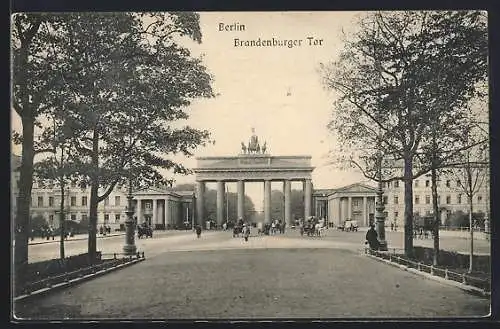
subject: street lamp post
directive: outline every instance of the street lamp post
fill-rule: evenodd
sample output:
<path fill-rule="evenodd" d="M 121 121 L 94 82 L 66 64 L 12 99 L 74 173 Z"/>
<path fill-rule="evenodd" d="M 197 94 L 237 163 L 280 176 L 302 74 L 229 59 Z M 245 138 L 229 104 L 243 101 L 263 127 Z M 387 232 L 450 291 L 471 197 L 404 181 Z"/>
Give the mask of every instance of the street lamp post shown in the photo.
<path fill-rule="evenodd" d="M 378 250 L 384 251 L 388 251 L 387 242 L 385 236 L 385 221 L 383 195 L 382 170 L 382 155 L 379 151 L 378 158 L 378 187 L 377 191 L 376 214 L 376 229 L 378 237 L 380 249 Z"/>
<path fill-rule="evenodd" d="M 133 203 L 132 188 L 132 181 L 133 180 L 129 179 L 129 185 L 127 199 L 128 199 L 128 203 L 126 212 L 127 218 L 125 222 L 126 230 L 126 236 L 125 245 L 123 246 L 123 250 L 126 255 L 136 255 L 137 249 L 135 243 L 135 225 L 133 217 L 134 211 Z"/>

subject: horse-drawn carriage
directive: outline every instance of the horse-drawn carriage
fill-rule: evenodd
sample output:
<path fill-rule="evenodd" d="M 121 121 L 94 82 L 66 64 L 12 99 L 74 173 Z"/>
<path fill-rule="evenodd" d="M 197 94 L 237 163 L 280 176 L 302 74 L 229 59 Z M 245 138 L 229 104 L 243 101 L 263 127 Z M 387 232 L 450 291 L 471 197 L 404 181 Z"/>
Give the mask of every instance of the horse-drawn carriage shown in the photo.
<path fill-rule="evenodd" d="M 415 217 L 414 220 L 414 228 L 413 230 L 414 238 L 428 238 L 433 235 L 434 225 L 434 220 L 433 216 L 426 216 L 424 217 Z"/>
<path fill-rule="evenodd" d="M 143 237 L 149 238 L 148 237 L 152 238 L 153 236 L 153 231 L 151 227 L 150 226 L 146 226 L 143 225 L 139 226 L 138 227 L 138 232 L 137 230 L 138 237 L 139 239 Z"/>
<path fill-rule="evenodd" d="M 239 235 L 243 233 L 243 227 L 240 225 L 235 225 L 233 228 L 233 237 L 239 237 Z"/>
<path fill-rule="evenodd" d="M 355 220 L 346 220 L 344 223 L 343 229 L 342 230 L 346 232 L 357 232 L 358 230 L 358 222 Z"/>

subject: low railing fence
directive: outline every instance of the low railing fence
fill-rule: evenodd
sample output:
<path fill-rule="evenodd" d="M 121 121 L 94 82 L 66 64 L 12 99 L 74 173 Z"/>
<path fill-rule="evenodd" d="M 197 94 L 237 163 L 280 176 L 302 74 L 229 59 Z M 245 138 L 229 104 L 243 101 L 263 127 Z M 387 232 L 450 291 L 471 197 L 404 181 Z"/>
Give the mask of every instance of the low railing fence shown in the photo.
<path fill-rule="evenodd" d="M 74 270 L 54 275 L 50 275 L 42 279 L 30 282 L 23 287 L 21 294 L 30 294 L 35 291 L 46 288 L 50 288 L 57 284 L 69 281 L 102 271 L 126 263 L 135 259 L 145 259 L 144 252 L 140 253 L 138 251 L 135 255 L 130 255 L 123 253 L 112 253 L 100 254 L 100 259 L 102 262 L 90 265 Z"/>
<path fill-rule="evenodd" d="M 389 251 L 384 252 L 373 250 L 369 248 L 365 248 L 365 253 L 401 265 L 421 271 L 432 275 L 441 277 L 445 279 L 454 281 L 481 289 L 485 293 L 491 293 L 491 280 L 486 278 L 481 278 L 470 274 L 453 271 L 446 268 L 442 268 L 437 266 L 429 265 L 403 257 L 402 258 L 400 252 L 396 253 L 396 250 L 401 251 L 401 249 L 392 249 Z"/>

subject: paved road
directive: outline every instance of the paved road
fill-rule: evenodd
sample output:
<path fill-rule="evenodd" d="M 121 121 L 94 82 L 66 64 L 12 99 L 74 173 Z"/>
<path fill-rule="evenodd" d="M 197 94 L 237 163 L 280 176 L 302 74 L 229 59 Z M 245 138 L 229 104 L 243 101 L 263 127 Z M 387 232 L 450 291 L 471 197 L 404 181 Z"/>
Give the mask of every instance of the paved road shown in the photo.
<path fill-rule="evenodd" d="M 192 244 L 188 243 L 195 240 L 195 235 L 190 231 L 155 231 L 154 239 L 136 239 L 138 250 L 144 251 L 149 257 L 158 253 L 169 250 L 190 248 Z M 326 235 L 320 238 L 300 237 L 298 230 L 288 230 L 286 236 L 293 239 L 330 241 L 329 246 L 351 250 L 361 250 L 364 246 L 364 242 L 365 232 L 343 232 L 331 229 L 326 231 Z M 32 262 L 55 258 L 59 257 L 59 243 L 36 244 L 29 246 L 29 261 Z M 115 236 L 113 237 L 101 238 L 97 240 L 97 248 L 104 253 L 122 252 L 122 248 L 125 240 L 125 236 Z M 469 241 L 458 237 L 451 237 L 445 236 L 440 239 L 441 249 L 456 251 L 467 254 L 470 248 Z M 65 242 L 67 256 L 87 252 L 87 240 L 74 240 Z M 386 232 L 386 237 L 390 248 L 402 249 L 404 247 L 403 232 Z M 476 254 L 490 254 L 490 242 L 485 240 L 475 240 L 474 250 Z M 231 238 L 231 233 L 225 232 L 204 231 L 201 238 L 217 236 L 224 238 Z M 432 239 L 415 239 L 413 244 L 429 247 L 433 246 Z"/>
<path fill-rule="evenodd" d="M 366 257 L 359 252 L 359 243 L 332 239 L 297 238 L 292 231 L 286 236 L 252 237 L 248 243 L 239 238 L 232 238 L 229 232 L 205 232 L 199 240 L 191 234 L 159 237 L 155 239 L 138 241 L 149 252 L 146 261 L 64 290 L 16 306 L 16 313 L 22 317 L 61 319 L 120 318 L 135 319 L 139 318 L 160 319 L 191 318 L 280 318 L 397 317 L 483 316 L 489 312 L 489 300 L 470 295 L 454 287 L 447 286 L 395 268 Z"/>

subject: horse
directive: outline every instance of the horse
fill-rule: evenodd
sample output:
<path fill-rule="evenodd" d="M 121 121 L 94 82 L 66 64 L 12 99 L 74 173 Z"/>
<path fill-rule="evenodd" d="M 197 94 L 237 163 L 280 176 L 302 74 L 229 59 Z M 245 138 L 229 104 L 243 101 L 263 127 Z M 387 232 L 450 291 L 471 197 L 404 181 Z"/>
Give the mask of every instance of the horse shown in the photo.
<path fill-rule="evenodd" d="M 153 232 L 151 228 L 146 226 L 140 226 L 139 225 L 137 235 L 138 233 L 138 238 L 141 239 L 144 235 L 146 238 L 151 237 L 152 239 L 153 235 Z"/>

